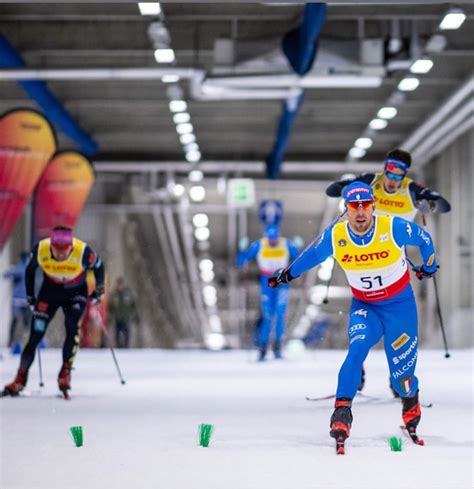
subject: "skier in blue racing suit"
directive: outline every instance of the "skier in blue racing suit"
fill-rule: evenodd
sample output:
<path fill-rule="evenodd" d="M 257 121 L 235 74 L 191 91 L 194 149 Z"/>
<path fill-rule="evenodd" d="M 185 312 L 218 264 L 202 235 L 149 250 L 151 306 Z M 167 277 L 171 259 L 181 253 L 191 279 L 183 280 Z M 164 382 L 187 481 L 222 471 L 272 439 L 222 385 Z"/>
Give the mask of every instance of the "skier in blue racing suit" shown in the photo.
<path fill-rule="evenodd" d="M 288 269 L 281 270 L 268 280 L 271 287 L 287 283 L 311 268 L 321 263 L 329 256 L 333 256 L 345 272 L 353 295 L 348 324 L 349 351 L 339 373 L 334 413 L 331 418 L 331 436 L 342 443 L 349 435 L 352 422 L 351 404 L 360 382 L 362 365 L 370 350 L 384 336 L 384 347 L 389 366 L 392 386 L 402 399 L 402 415 L 404 423 L 410 433 L 416 436 L 416 430 L 421 414 L 418 392 L 418 381 L 415 372 L 418 350 L 417 312 L 404 247 L 409 245 L 418 247 L 423 259 L 423 265 L 414 269 L 419 280 L 431 277 L 437 270 L 433 241 L 429 233 L 416 224 L 397 217 L 374 215 L 375 203 L 373 192 L 370 186 L 357 180 L 345 187 L 343 194 L 348 219 L 326 229 L 319 242 L 308 250 Z"/>
<path fill-rule="evenodd" d="M 288 284 L 278 289 L 273 289 L 268 286 L 268 279 L 276 270 L 287 266 L 298 254 L 298 248 L 289 240 L 280 236 L 279 226 L 270 223 L 265 229 L 264 238 L 255 241 L 244 251 L 240 252 L 237 258 L 237 266 L 241 267 L 251 260 L 256 259 L 260 269 L 261 301 L 262 319 L 258 338 L 259 352 L 259 361 L 265 361 L 273 321 L 276 321 L 274 340 L 274 354 L 277 359 L 282 358 L 281 349 L 282 340 L 285 329 L 285 315 L 288 303 Z"/>

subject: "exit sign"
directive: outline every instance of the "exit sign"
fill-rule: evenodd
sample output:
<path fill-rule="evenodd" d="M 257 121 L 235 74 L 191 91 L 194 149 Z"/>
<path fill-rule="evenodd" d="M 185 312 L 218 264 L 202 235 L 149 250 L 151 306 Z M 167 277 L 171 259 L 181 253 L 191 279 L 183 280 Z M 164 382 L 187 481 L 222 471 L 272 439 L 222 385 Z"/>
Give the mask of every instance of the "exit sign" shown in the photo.
<path fill-rule="evenodd" d="M 255 205 L 255 187 L 253 179 L 230 179 L 228 182 L 227 199 L 227 203 L 232 207 L 249 207 Z"/>

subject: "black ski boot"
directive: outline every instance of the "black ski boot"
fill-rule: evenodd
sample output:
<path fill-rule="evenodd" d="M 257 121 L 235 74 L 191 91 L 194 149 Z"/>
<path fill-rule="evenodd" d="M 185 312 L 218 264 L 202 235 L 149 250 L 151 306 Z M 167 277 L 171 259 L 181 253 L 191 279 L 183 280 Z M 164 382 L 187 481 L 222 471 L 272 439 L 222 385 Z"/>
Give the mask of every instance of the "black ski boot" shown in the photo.
<path fill-rule="evenodd" d="M 421 408 L 419 400 L 418 390 L 414 397 L 402 397 L 402 416 L 404 424 L 403 428 L 408 432 L 408 434 L 414 443 L 420 445 L 424 445 L 424 441 L 417 436 L 416 430 L 421 418 Z"/>
<path fill-rule="evenodd" d="M 265 361 L 266 357 L 267 349 L 267 345 L 260 347 L 259 353 L 258 362 L 262 362 Z"/>
<path fill-rule="evenodd" d="M 330 436 L 336 439 L 336 448 L 337 454 L 345 454 L 345 449 L 344 444 L 346 439 L 349 437 L 353 418 L 351 410 L 352 400 L 347 398 L 337 398 L 335 404 L 335 409 L 331 417 L 330 424 Z"/>
<path fill-rule="evenodd" d="M 281 348 L 281 342 L 275 342 L 273 350 L 275 359 L 281 359 L 283 358 Z"/>

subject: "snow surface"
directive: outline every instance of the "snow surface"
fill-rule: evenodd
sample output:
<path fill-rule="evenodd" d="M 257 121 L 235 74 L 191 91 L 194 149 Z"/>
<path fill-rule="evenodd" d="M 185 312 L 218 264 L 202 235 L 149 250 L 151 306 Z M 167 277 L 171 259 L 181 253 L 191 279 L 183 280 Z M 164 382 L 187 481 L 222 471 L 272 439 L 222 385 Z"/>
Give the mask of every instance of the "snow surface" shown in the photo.
<path fill-rule="evenodd" d="M 339 367 L 345 355 L 344 351 L 315 351 L 302 353 L 282 361 L 255 362 L 255 353 L 238 351 L 217 352 L 142 350 L 116 351 L 127 383 L 124 387 L 118 380 L 109 350 L 83 350 L 79 352 L 73 374 L 72 401 L 65 401 L 57 396 L 56 379 L 60 364 L 60 350 L 47 350 L 41 353 L 46 386 L 39 392 L 37 364 L 32 366 L 26 396 L 0 399 L 1 439 L 0 488 L 5 489 L 102 489 L 106 488 L 171 489 L 313 489 L 317 488 L 386 489 L 463 489 L 472 487 L 472 350 L 454 351 L 450 359 L 444 359 L 442 351 L 421 351 L 418 366 L 422 402 L 435 404 L 431 409 L 424 409 L 419 431 L 426 443 L 423 448 L 406 439 L 403 452 L 390 452 L 387 441 L 390 436 L 400 436 L 401 407 L 399 402 L 390 400 L 387 369 L 382 351 L 373 351 L 366 362 L 367 380 L 364 393 L 381 397 L 382 401 L 356 399 L 353 406 L 354 422 L 345 457 L 335 455 L 334 441 L 327 435 L 333 400 L 309 403 L 304 397 L 330 394 L 334 391 Z M 0 364 L 2 384 L 13 379 L 19 358 L 4 351 Z M 210 448 L 197 446 L 198 423 L 213 423 L 215 430 Z M 67 430 L 76 424 L 84 427 L 84 447 L 76 448 Z"/>

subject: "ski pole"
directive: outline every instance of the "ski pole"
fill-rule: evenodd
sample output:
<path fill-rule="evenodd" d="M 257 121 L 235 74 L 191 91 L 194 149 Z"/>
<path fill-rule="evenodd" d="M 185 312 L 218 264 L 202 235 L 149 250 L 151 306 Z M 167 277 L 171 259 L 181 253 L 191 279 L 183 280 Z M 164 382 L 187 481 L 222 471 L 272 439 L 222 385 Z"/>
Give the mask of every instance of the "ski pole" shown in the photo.
<path fill-rule="evenodd" d="M 304 254 L 320 240 L 325 231 L 331 228 L 346 214 L 346 210 L 344 210 L 324 229 L 322 233 L 321 233 L 311 241 L 299 255 L 287 266 L 286 270 L 289 271 L 291 268 L 293 266 L 299 261 Z"/>
<path fill-rule="evenodd" d="M 440 306 L 437 283 L 435 275 L 433 278 L 435 291 L 436 305 L 438 317 L 439 318 L 442 335 L 445 351 L 445 358 L 449 358 L 450 354 L 448 350 L 447 338 L 446 337 L 443 318 Z M 410 265 L 413 271 L 415 267 L 414 263 L 407 257 L 407 261 Z"/>
<path fill-rule="evenodd" d="M 327 283 L 326 290 L 325 298 L 323 300 L 323 304 L 328 304 L 329 302 L 329 293 L 330 287 L 334 273 L 335 265 L 335 263 L 332 268 L 330 277 Z"/>
<path fill-rule="evenodd" d="M 95 308 L 96 316 L 98 317 L 100 326 L 109 344 L 109 348 L 110 348 L 117 372 L 122 385 L 125 385 L 126 382 L 123 377 L 116 357 L 114 349 L 112 346 L 110 337 L 108 331 L 106 330 L 104 322 L 100 313 L 100 312 L 96 305 Z"/>
<path fill-rule="evenodd" d="M 41 354 L 41 350 L 40 346 L 38 346 L 37 351 L 38 357 L 39 375 L 40 380 L 39 381 L 39 385 L 40 387 L 44 387 L 43 377 L 42 370 Z"/>
<path fill-rule="evenodd" d="M 445 331 L 443 318 L 441 309 L 440 304 L 438 289 L 436 275 L 433 278 L 434 283 L 435 295 L 437 306 L 437 313 L 439 318 L 445 350 L 445 358 L 449 358 L 450 356 L 448 349 L 447 341 Z M 423 227 L 427 230 L 427 225 L 426 218 L 424 214 L 422 214 Z"/>

